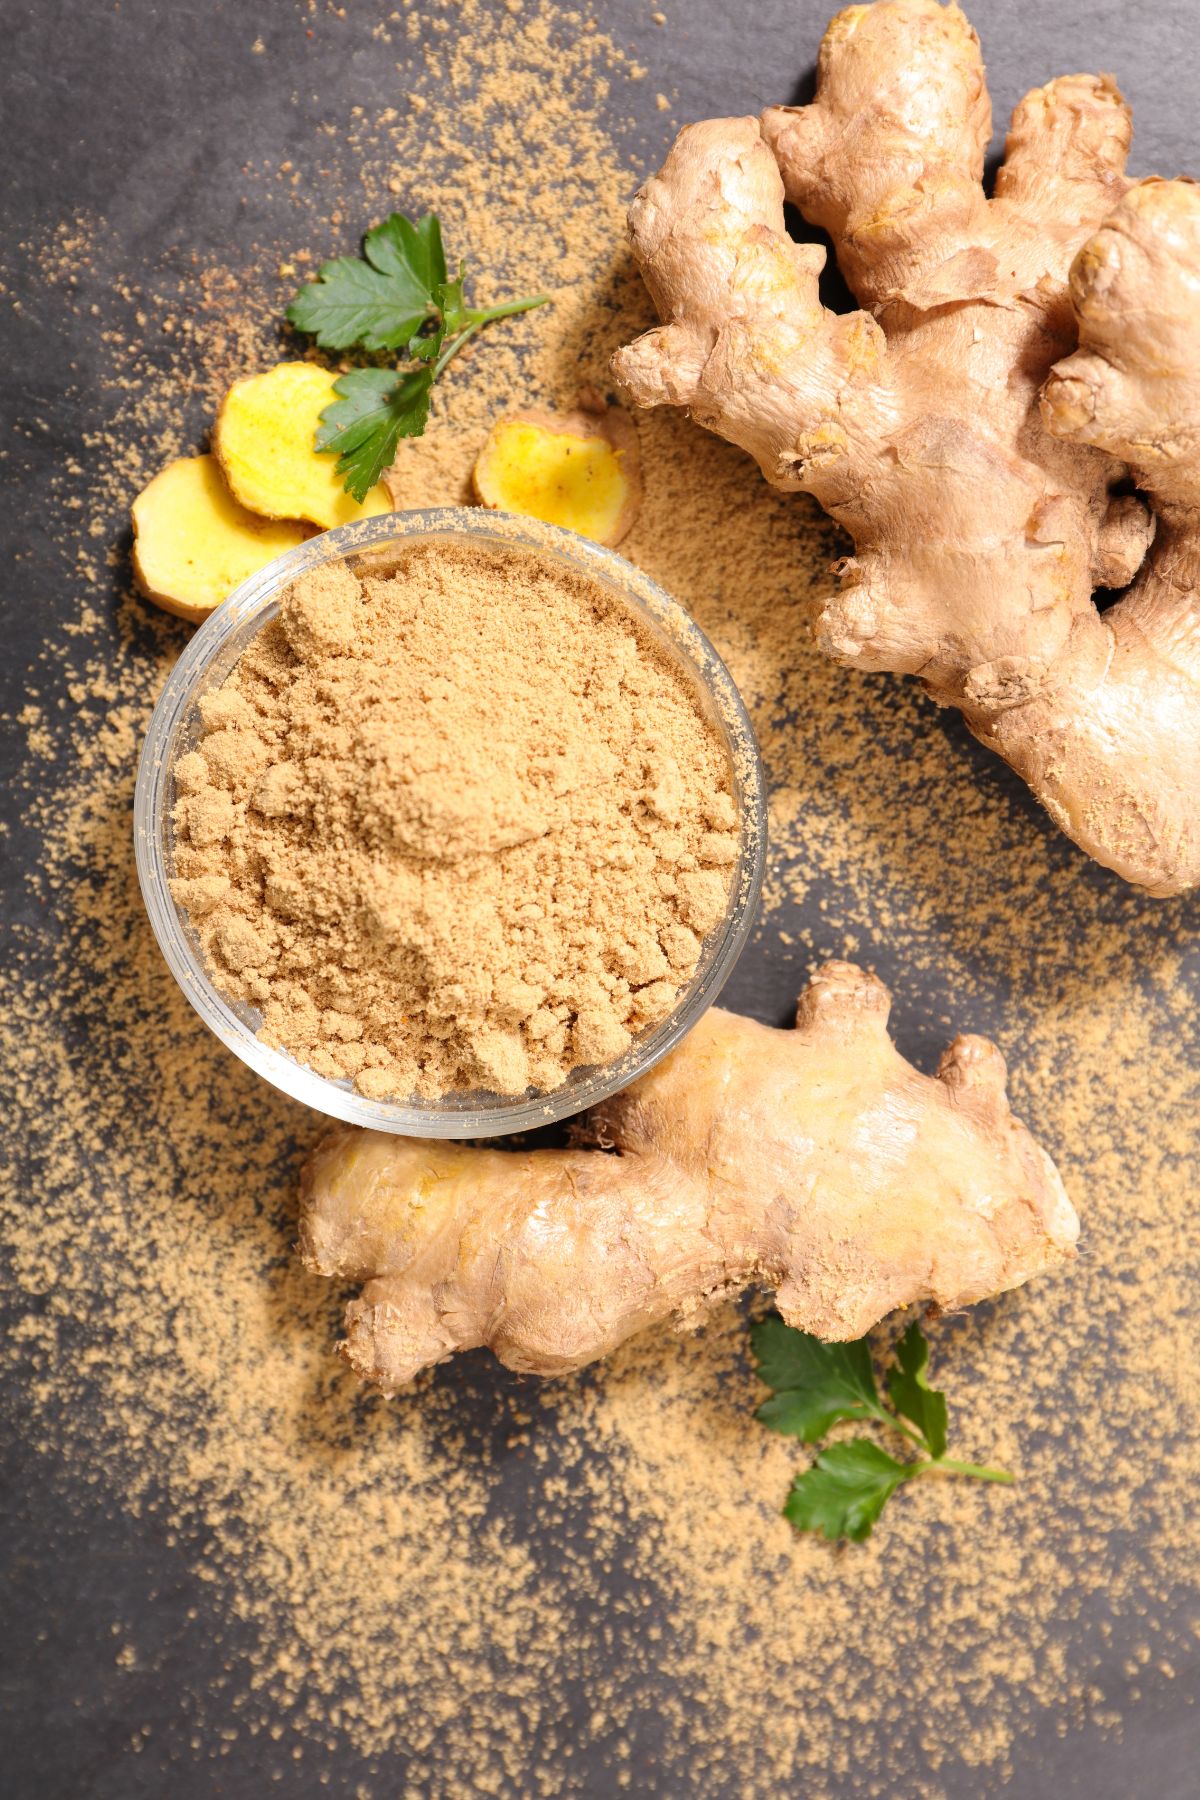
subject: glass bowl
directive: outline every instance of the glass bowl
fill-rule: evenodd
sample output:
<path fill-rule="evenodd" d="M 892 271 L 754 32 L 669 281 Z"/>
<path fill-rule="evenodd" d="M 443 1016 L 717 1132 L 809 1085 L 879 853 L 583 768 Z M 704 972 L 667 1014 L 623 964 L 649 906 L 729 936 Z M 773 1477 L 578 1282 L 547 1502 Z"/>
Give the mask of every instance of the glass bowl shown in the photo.
<path fill-rule="evenodd" d="M 281 556 L 245 582 L 200 626 L 173 670 L 152 714 L 137 774 L 134 821 L 136 864 L 146 910 L 162 953 L 187 998 L 220 1041 L 275 1087 L 322 1113 L 354 1124 L 399 1134 L 437 1138 L 478 1138 L 548 1125 L 592 1106 L 627 1085 L 666 1055 L 713 1002 L 747 941 L 763 881 L 767 807 L 760 759 L 749 718 L 732 679 L 708 640 L 680 605 L 626 559 L 569 531 L 497 512 L 449 507 L 386 514 L 327 531 Z M 454 1093 L 436 1101 L 366 1098 L 347 1080 L 328 1079 L 259 1039 L 260 1016 L 252 1007 L 226 998 L 215 986 L 192 927 L 169 891 L 173 868 L 173 767 L 201 736 L 198 701 L 225 679 L 255 633 L 277 614 L 280 592 L 301 573 L 338 559 L 351 558 L 356 567 L 386 568 L 399 552 L 430 542 L 468 543 L 535 552 L 595 581 L 641 619 L 692 683 L 697 699 L 727 745 L 740 824 L 740 840 L 726 915 L 706 940 L 697 970 L 666 1018 L 639 1034 L 619 1060 L 573 1071 L 558 1089 L 513 1098 L 484 1092 Z"/>

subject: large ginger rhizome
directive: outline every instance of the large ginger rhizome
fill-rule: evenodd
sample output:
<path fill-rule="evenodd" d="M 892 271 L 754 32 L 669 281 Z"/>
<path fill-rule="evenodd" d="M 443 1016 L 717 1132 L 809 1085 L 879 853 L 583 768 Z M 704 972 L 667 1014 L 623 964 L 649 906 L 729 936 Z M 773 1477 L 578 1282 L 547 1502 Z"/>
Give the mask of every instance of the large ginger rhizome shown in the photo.
<path fill-rule="evenodd" d="M 688 126 L 630 209 L 632 245 L 663 323 L 615 356 L 616 378 L 636 405 L 672 404 L 752 454 L 773 486 L 811 493 L 855 541 L 816 623 L 820 644 L 842 664 L 914 675 L 1023 777 L 1059 825 L 1094 858 L 1157 895 L 1178 893 L 1200 882 L 1200 191 L 1185 180 L 1131 182 L 1123 172 L 1132 130 L 1127 105 L 1108 77 L 1067 75 L 1027 95 L 1016 108 L 992 199 L 981 184 L 992 119 L 977 38 L 959 9 L 930 0 L 880 0 L 838 14 L 822 42 L 814 103 Z M 860 310 L 837 315 L 817 297 L 825 251 L 788 237 L 784 200 L 828 234 Z M 1094 604 L 1096 588 L 1128 589 L 1107 611 Z"/>

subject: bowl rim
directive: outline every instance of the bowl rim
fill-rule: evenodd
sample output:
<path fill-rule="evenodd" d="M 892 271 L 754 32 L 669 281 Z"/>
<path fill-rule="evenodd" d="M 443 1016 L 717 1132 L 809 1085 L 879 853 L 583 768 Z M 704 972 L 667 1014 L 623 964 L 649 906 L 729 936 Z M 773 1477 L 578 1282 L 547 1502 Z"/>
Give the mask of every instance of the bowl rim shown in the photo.
<path fill-rule="evenodd" d="M 642 1075 L 673 1050 L 716 998 L 741 954 L 754 923 L 763 881 L 767 833 L 766 791 L 760 752 L 746 707 L 723 660 L 684 607 L 643 571 L 615 551 L 565 529 L 523 517 L 477 508 L 447 506 L 393 511 L 326 531 L 289 550 L 244 581 L 197 629 L 169 674 L 150 718 L 137 769 L 133 825 L 136 868 L 144 903 L 160 951 L 188 1001 L 220 1041 L 272 1086 L 330 1118 L 399 1135 L 455 1140 L 498 1136 L 546 1126 L 595 1106 Z M 217 988 L 170 892 L 172 773 L 198 692 L 225 657 L 219 680 L 233 668 L 251 635 L 274 617 L 281 589 L 308 569 L 398 543 L 465 539 L 546 555 L 593 578 L 643 617 L 672 647 L 704 697 L 725 739 L 740 807 L 739 851 L 726 918 L 708 937 L 699 969 L 663 1020 L 639 1034 L 623 1057 L 567 1079 L 561 1088 L 512 1099 L 463 1094 L 428 1103 L 368 1099 L 345 1081 L 333 1081 L 259 1039 L 252 1025 Z"/>

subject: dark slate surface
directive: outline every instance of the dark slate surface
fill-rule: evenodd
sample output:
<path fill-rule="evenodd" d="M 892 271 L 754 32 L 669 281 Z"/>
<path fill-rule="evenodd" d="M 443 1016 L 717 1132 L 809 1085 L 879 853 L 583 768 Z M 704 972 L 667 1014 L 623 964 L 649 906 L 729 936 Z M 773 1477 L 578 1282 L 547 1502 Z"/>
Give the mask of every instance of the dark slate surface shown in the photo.
<path fill-rule="evenodd" d="M 244 164 L 305 155 L 314 118 L 390 97 L 398 84 L 392 60 L 374 54 L 369 29 L 390 6 L 351 3 L 337 22 L 285 0 L 3 0 L 0 75 L 6 141 L 0 250 L 45 232 L 57 220 L 86 210 L 105 217 L 130 272 L 172 244 L 217 251 L 256 231 L 255 196 L 237 176 Z M 196 1701 L 237 1643 L 234 1625 L 214 1644 L 201 1594 L 186 1553 L 153 1518 L 130 1519 L 62 1470 L 48 1471 L 21 1442 L 19 1396 L 8 1395 L 3 1445 L 0 1628 L 0 1795 L 17 1799 L 257 1796 L 267 1791 L 271 1747 L 245 1739 L 215 1767 L 208 1744 L 193 1754 L 187 1745 Z M 1195 0 L 1159 0 L 1152 8 L 1118 0 L 979 0 L 972 12 L 983 34 L 996 117 L 1002 121 L 1023 90 L 1069 68 L 1106 69 L 1116 74 L 1136 114 L 1133 172 L 1170 174 L 1200 165 L 1195 97 L 1200 88 L 1200 19 Z M 634 92 L 641 150 L 654 158 L 667 131 L 653 89 L 669 89 L 678 118 L 744 111 L 811 92 L 811 56 L 831 7 L 826 0 L 665 0 L 671 29 L 656 32 L 648 4 L 600 0 L 595 14 L 619 41 L 653 59 L 654 79 Z M 5 710 L 21 692 L 21 670 L 75 599 L 60 589 L 36 514 L 45 472 L 80 436 L 78 392 L 94 348 L 60 310 L 55 295 L 29 287 L 18 315 L 4 310 L 4 423 L 39 416 L 49 427 L 22 456 L 21 486 L 4 511 Z M 1185 1684 L 1141 1673 L 1142 1699 L 1128 1702 L 1116 1645 L 1102 1671 L 1126 1721 L 1119 1743 L 1087 1731 L 1062 1737 L 1052 1716 L 1016 1748 L 1009 1792 L 1023 1800 L 1127 1800 L 1137 1793 L 1186 1800 L 1200 1791 L 1200 1743 Z M 726 993 L 729 1003 L 763 1017 L 783 1018 L 786 1002 L 769 940 L 750 950 Z M 313 1752 L 287 1777 L 286 1792 L 297 1797 L 353 1792 L 363 1766 Z M 152 1677 L 117 1677 L 110 1633 L 114 1617 L 134 1622 Z M 932 995 L 929 1026 L 900 1022 L 901 1047 L 926 1062 L 941 1044 Z M 971 744 L 955 744 L 1022 808 L 1028 803 L 1018 785 Z M 170 1759 L 129 1754 L 131 1733 L 151 1724 Z M 588 1766 L 588 1695 L 578 1695 L 575 1770 Z M 988 1777 L 962 1769 L 954 1792 L 966 1800 L 992 1790 Z M 367 1777 L 372 1794 L 398 1791 L 403 1771 L 385 1768 Z M 19 881 L 4 879 L 9 913 L 25 906 Z M 608 1800 L 609 1786 L 597 1763 L 589 1800 Z M 654 1730 L 649 1718 L 637 1750 L 653 1765 Z M 97 329 L 102 330 L 107 293 L 96 277 Z M 219 1707 L 208 1698 L 204 1730 L 219 1729 Z M 245 46 L 261 34 L 269 55 L 248 57 Z M 16 812 L 11 790 L 2 787 L 0 814 Z M 17 587 L 12 559 L 32 550 Z M 1104 888 L 1109 878 L 1094 870 L 1080 875 Z M 937 724 L 960 739 L 955 721 Z"/>

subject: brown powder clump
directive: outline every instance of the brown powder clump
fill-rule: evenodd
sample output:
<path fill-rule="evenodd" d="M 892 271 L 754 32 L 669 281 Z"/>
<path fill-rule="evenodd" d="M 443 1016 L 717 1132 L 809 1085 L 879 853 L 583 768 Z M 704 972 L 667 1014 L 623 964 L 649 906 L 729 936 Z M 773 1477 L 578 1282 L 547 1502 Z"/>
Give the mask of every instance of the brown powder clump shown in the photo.
<path fill-rule="evenodd" d="M 200 701 L 204 735 L 176 766 L 176 899 L 187 909 L 222 988 L 261 1011 L 263 1036 L 318 1071 L 375 1097 L 486 1088 L 506 1095 L 558 1086 L 574 1067 L 612 1061 L 669 1011 L 725 910 L 739 841 L 728 754 L 684 673 L 635 615 L 596 583 L 526 552 L 432 545 L 406 552 L 386 573 L 356 573 L 343 561 L 303 575 L 285 593 L 278 618 L 258 633 L 223 686 Z"/>

